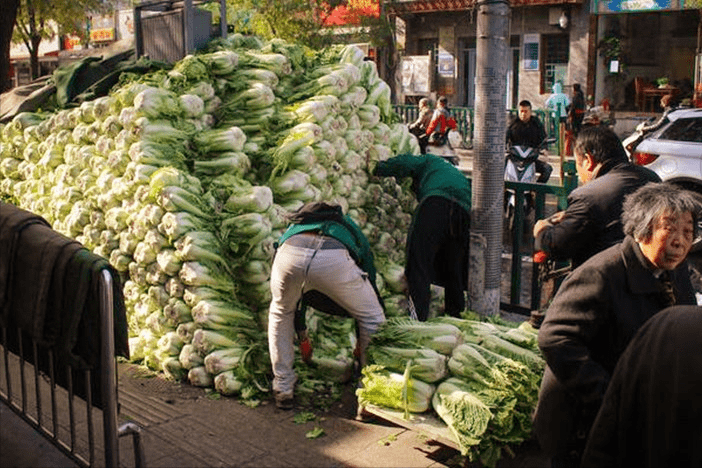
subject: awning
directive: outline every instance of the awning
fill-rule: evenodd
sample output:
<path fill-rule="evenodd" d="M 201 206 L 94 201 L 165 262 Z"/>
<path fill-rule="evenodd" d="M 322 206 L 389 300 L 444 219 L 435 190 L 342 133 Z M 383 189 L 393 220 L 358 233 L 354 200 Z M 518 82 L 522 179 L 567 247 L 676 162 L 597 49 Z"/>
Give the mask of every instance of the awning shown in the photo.
<path fill-rule="evenodd" d="M 386 6 L 389 12 L 393 14 L 438 12 L 447 11 L 462 11 L 474 8 L 476 5 L 476 0 L 409 0 L 405 1 L 388 2 Z M 532 6 L 550 6 L 570 4 L 582 4 L 584 0 L 509 0 L 511 7 Z"/>

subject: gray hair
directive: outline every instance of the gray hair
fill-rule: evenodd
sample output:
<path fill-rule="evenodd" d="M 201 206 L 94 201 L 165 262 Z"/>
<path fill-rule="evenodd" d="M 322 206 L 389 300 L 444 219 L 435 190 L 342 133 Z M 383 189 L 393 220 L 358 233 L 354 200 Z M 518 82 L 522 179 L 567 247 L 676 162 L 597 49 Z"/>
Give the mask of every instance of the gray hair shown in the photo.
<path fill-rule="evenodd" d="M 624 233 L 633 237 L 636 241 L 650 239 L 656 220 L 664 214 L 678 215 L 688 213 L 692 214 L 693 224 L 693 237 L 696 237 L 698 212 L 702 206 L 696 194 L 672 183 L 660 183 L 650 182 L 626 197 L 623 206 L 622 222 Z"/>

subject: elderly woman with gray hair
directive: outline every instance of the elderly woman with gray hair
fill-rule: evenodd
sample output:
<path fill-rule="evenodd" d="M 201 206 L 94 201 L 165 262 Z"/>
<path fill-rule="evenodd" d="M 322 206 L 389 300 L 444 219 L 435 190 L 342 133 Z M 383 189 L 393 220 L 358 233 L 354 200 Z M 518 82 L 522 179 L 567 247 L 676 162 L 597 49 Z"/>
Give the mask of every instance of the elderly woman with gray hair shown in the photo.
<path fill-rule="evenodd" d="M 667 183 L 649 183 L 628 196 L 624 202 L 622 219 L 625 236 L 623 241 L 595 255 L 572 272 L 562 284 L 547 312 L 539 331 L 539 345 L 547 362 L 534 419 L 534 428 L 543 450 L 552 457 L 552 467 L 578 467 L 587 435 L 601 402 L 617 360 L 641 325 L 662 309 L 672 305 L 695 304 L 696 300 L 685 260 L 694 240 L 697 214 L 700 208 L 694 194 Z"/>

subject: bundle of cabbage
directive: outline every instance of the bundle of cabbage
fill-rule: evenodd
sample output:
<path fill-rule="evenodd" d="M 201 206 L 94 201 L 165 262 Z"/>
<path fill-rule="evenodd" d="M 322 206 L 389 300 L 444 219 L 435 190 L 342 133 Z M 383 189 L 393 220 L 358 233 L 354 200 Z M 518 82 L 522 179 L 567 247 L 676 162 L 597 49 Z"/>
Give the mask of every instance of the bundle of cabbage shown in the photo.
<path fill-rule="evenodd" d="M 395 265 L 403 263 L 405 235 L 415 202 L 407 186 L 401 187 L 389 178 L 369 189 L 367 162 L 418 149 L 416 140 L 408 139 L 405 126 L 394 121 L 387 85 L 378 78 L 374 63 L 362 61 L 363 54 L 355 47 L 337 48 L 316 54 L 280 40 L 265 42 L 236 35 L 213 43 L 211 50 L 184 58 L 170 71 L 133 77 L 104 97 L 52 113 L 21 114 L 0 130 L 0 197 L 45 217 L 57 231 L 75 238 L 113 264 L 122 274 L 134 358 L 177 379 L 186 373 L 193 383 L 213 385 L 217 376 L 205 367 L 206 348 L 199 347 L 199 359 L 183 353 L 199 330 L 220 333 L 222 323 L 192 312 L 201 303 L 238 311 L 236 316 L 255 333 L 237 334 L 233 349 L 254 348 L 260 357 L 265 354 L 265 313 L 269 299 L 268 277 L 274 242 L 286 225 L 280 213 L 298 207 L 305 201 L 323 199 L 341 204 L 368 236 L 377 259 L 388 259 Z M 246 387 L 264 389 L 269 369 L 265 359 L 243 359 L 221 379 L 240 391 Z M 384 287 L 384 268 L 379 268 L 379 287 L 390 300 L 399 292 Z"/>
<path fill-rule="evenodd" d="M 518 326 L 449 317 L 437 317 L 423 323 L 397 318 L 389 320 L 373 337 L 367 351 L 369 364 L 364 372 L 369 378 L 378 374 L 379 366 L 387 370 L 379 374 L 384 378 L 372 377 L 372 391 L 358 391 L 359 405 L 370 404 L 392 408 L 403 408 L 401 401 L 386 395 L 397 395 L 396 382 L 388 378 L 390 374 L 404 371 L 404 378 L 438 385 L 432 397 L 432 408 L 453 432 L 463 454 L 488 466 L 494 466 L 504 451 L 510 453 L 510 447 L 518 444 L 529 438 L 531 431 L 530 416 L 535 407 L 544 362 L 537 349 L 532 350 L 538 332 L 526 322 Z M 443 348 L 447 355 L 442 355 L 434 349 Z"/>
<path fill-rule="evenodd" d="M 450 356 L 454 348 L 463 342 L 462 334 L 459 328 L 451 324 L 442 323 L 437 319 L 431 319 L 425 322 L 421 322 L 404 317 L 395 317 L 389 319 L 379 327 L 376 333 L 372 336 L 370 345 L 375 347 L 386 346 L 401 348 L 428 348 L 445 355 Z"/>
<path fill-rule="evenodd" d="M 531 437 L 531 415 L 535 407 L 541 375 L 530 370 L 526 365 L 472 343 L 456 346 L 449 362 L 449 369 L 453 376 L 439 385 L 432 401 L 434 409 L 447 424 L 458 440 L 462 453 L 472 460 L 479 460 L 486 466 L 494 467 L 504 451 L 511 454 L 510 445 L 516 445 Z"/>
<path fill-rule="evenodd" d="M 364 376 L 362 380 L 362 387 L 355 391 L 358 397 L 359 405 L 365 406 L 371 404 L 391 408 L 404 410 L 407 418 L 408 413 L 421 413 L 430 409 L 432 396 L 436 388 L 435 386 L 411 377 L 408 369 L 402 374 L 387 371 L 384 367 L 377 365 L 368 365 L 362 371 Z"/>

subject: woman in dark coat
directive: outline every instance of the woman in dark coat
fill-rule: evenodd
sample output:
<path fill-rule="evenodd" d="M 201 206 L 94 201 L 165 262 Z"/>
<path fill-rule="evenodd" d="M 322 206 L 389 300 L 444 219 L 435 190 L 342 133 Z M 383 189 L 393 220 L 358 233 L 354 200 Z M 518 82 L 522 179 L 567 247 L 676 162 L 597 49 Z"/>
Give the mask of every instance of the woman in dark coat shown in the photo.
<path fill-rule="evenodd" d="M 695 297 L 685 259 L 693 242 L 698 206 L 693 194 L 667 183 L 649 183 L 626 198 L 622 219 L 626 236 L 623 242 L 599 253 L 574 270 L 561 286 L 539 331 L 539 345 L 547 361 L 533 426 L 544 451 L 553 457 L 553 466 L 578 466 L 587 434 L 598 409 L 619 356 L 642 324 L 662 309 L 675 304 L 696 304 Z"/>

